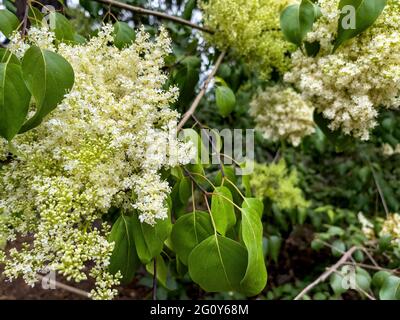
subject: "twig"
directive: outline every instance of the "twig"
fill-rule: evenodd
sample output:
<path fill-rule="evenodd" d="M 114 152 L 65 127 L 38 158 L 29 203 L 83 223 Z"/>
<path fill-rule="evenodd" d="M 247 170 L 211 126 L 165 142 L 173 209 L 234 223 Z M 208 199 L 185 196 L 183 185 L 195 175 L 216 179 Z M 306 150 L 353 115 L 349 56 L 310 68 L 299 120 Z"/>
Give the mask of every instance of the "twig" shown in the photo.
<path fill-rule="evenodd" d="M 113 0 L 94 0 L 94 1 L 123 9 L 140 14 L 146 15 L 150 15 L 155 16 L 159 18 L 176 22 L 190 27 L 196 29 L 212 34 L 215 32 L 207 28 L 190 22 L 190 21 L 174 16 L 169 15 L 161 12 L 147 9 L 131 5 L 117 1 Z"/>
<path fill-rule="evenodd" d="M 152 298 L 154 301 L 157 300 L 157 271 L 156 260 L 154 257 L 154 261 L 153 278 L 153 283 Z"/>
<path fill-rule="evenodd" d="M 177 131 L 179 132 L 194 113 L 199 104 L 201 100 L 205 94 L 209 84 L 215 75 L 219 68 L 221 64 L 226 53 L 226 51 L 223 51 L 218 58 L 216 63 L 213 69 L 205 81 L 203 86 L 201 90 L 193 102 L 191 106 L 187 112 L 184 115 L 182 119 L 179 123 L 177 127 Z"/>
<path fill-rule="evenodd" d="M 89 293 L 80 289 L 75 288 L 59 282 L 52 279 L 49 279 L 50 283 L 54 285 L 57 288 L 62 289 L 69 292 L 73 293 L 86 298 L 90 298 Z M 40 281 L 41 280 L 45 279 L 45 277 L 41 275 L 38 274 L 37 277 Z"/>
<path fill-rule="evenodd" d="M 371 163 L 370 166 L 373 176 L 376 186 L 382 202 L 383 207 L 384 207 L 385 212 L 387 216 L 389 215 L 389 211 L 385 200 L 383 192 L 381 188 L 377 177 L 376 174 L 375 169 L 374 171 L 373 167 Z"/>
<path fill-rule="evenodd" d="M 344 264 L 351 258 L 353 253 L 360 248 L 356 247 L 358 246 L 354 246 L 349 249 L 349 250 L 345 252 L 338 262 L 332 266 L 314 281 L 305 288 L 296 296 L 294 300 L 298 300 L 300 299 L 312 289 L 320 283 L 324 282 L 326 279 L 340 267 Z"/>

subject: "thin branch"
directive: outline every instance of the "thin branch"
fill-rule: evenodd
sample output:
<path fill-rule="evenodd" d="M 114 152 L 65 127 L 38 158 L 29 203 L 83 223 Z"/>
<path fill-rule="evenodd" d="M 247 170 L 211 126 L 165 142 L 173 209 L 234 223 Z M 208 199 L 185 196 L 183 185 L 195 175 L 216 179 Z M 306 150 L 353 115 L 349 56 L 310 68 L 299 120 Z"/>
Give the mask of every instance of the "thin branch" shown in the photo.
<path fill-rule="evenodd" d="M 89 293 L 80 289 L 75 288 L 70 286 L 51 279 L 49 279 L 51 285 L 52 283 L 56 288 L 65 290 L 66 291 L 73 293 L 86 298 L 90 298 Z M 38 274 L 37 277 L 39 280 L 43 280 L 45 277 L 41 275 Z"/>
<path fill-rule="evenodd" d="M 312 289 L 319 284 L 323 282 L 333 273 L 350 259 L 355 251 L 359 249 L 357 246 L 353 246 L 349 250 L 345 252 L 338 262 L 332 266 L 314 281 L 305 288 L 296 296 L 294 300 L 299 300 L 305 295 Z"/>
<path fill-rule="evenodd" d="M 161 12 L 134 6 L 128 4 L 113 0 L 94 0 L 94 1 L 127 10 L 136 13 L 146 15 L 150 15 L 155 16 L 161 19 L 173 21 L 177 23 L 185 25 L 190 27 L 196 29 L 212 34 L 215 32 L 207 28 L 190 22 L 190 21 L 174 16 L 169 15 Z"/>
<path fill-rule="evenodd" d="M 384 208 L 385 212 L 387 216 L 389 215 L 389 211 L 387 206 L 383 192 L 380 185 L 375 171 L 371 163 L 370 166 L 373 176 L 376 186 L 382 202 L 382 204 Z"/>
<path fill-rule="evenodd" d="M 153 285 L 152 294 L 152 298 L 154 301 L 157 300 L 157 271 L 156 260 L 154 257 L 154 262 L 153 279 Z"/>
<path fill-rule="evenodd" d="M 213 69 L 205 81 L 203 86 L 201 90 L 193 102 L 191 106 L 187 112 L 184 115 L 182 119 L 179 123 L 177 127 L 177 131 L 179 132 L 194 113 L 199 104 L 200 104 L 201 100 L 205 94 L 209 84 L 214 77 L 220 66 L 227 51 L 223 51 L 218 58 L 216 63 Z"/>

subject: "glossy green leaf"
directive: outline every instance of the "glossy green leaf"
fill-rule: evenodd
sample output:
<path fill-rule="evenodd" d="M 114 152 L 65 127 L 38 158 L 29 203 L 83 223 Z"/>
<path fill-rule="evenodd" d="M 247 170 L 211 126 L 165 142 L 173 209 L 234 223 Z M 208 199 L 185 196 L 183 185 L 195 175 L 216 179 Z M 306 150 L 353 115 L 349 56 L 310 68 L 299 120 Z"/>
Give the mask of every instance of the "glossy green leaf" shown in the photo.
<path fill-rule="evenodd" d="M 73 27 L 67 18 L 63 15 L 57 12 L 50 12 L 49 15 L 49 21 L 51 30 L 54 32 L 55 36 L 56 39 L 61 42 L 74 42 L 75 40 L 75 32 Z"/>
<path fill-rule="evenodd" d="M 263 249 L 263 242 L 262 238 L 263 234 L 263 227 L 260 218 L 260 214 L 255 210 L 250 207 L 242 208 L 242 220 L 241 225 L 242 239 L 247 249 L 248 255 L 248 263 L 246 273 L 241 282 L 241 291 L 248 296 L 254 296 L 260 293 L 265 288 L 267 281 L 267 272 L 264 260 Z"/>
<path fill-rule="evenodd" d="M 22 63 L 22 68 L 24 80 L 35 101 L 36 107 L 36 112 L 33 117 L 28 120 L 23 126 L 19 133 L 27 131 L 39 125 L 45 116 L 49 114 L 63 99 L 66 93 L 70 91 L 74 82 L 74 72 L 71 65 L 62 56 L 50 51 L 41 49 L 33 45 L 24 55 Z"/>
<path fill-rule="evenodd" d="M 342 44 L 347 41 L 355 37 L 373 25 L 378 18 L 381 14 L 387 4 L 387 0 L 341 0 L 339 4 L 339 9 L 342 10 L 346 6 L 352 6 L 355 10 L 355 28 L 344 28 L 345 20 L 350 12 L 345 12 L 341 14 L 339 21 L 338 30 L 338 35 L 335 42 L 334 51 Z"/>
<path fill-rule="evenodd" d="M 18 19 L 13 13 L 6 9 L 1 9 L 0 12 L 0 32 L 2 32 L 6 37 L 10 37 L 13 31 L 17 29 L 20 23 Z"/>
<path fill-rule="evenodd" d="M 18 64 L 12 63 L 0 63 L 0 135 L 9 141 L 18 133 L 26 118 L 28 111 L 31 96 L 23 80 L 21 68 Z"/>
<path fill-rule="evenodd" d="M 113 33 L 114 39 L 114 44 L 117 48 L 121 49 L 130 45 L 134 42 L 136 38 L 136 34 L 134 30 L 127 24 L 129 23 L 117 21 L 114 25 Z"/>
<path fill-rule="evenodd" d="M 253 198 L 247 197 L 245 198 L 244 198 L 242 206 L 244 208 L 250 208 L 256 211 L 259 216 L 260 220 L 263 214 L 264 208 L 264 206 L 263 201 L 258 198 Z"/>
<path fill-rule="evenodd" d="M 300 47 L 306 35 L 312 28 L 314 22 L 317 17 L 316 15 L 316 11 L 312 2 L 308 0 L 302 0 L 300 4 L 294 4 L 289 6 L 281 13 L 280 22 L 282 31 L 286 39 Z"/>
<path fill-rule="evenodd" d="M 183 177 L 180 182 L 179 185 L 179 194 L 180 200 L 182 203 L 183 204 L 187 204 L 188 201 L 191 196 L 192 192 L 192 183 L 190 177 Z"/>
<path fill-rule="evenodd" d="M 218 110 L 219 114 L 224 117 L 228 116 L 234 109 L 236 103 L 236 99 L 235 95 L 231 89 L 225 86 L 218 86 L 216 89 L 216 103 Z"/>
<path fill-rule="evenodd" d="M 212 195 L 211 212 L 217 230 L 220 234 L 225 235 L 227 230 L 228 230 L 236 224 L 236 217 L 233 202 L 232 195 L 229 189 L 224 186 L 216 187 Z"/>
<path fill-rule="evenodd" d="M 134 214 L 133 224 L 134 224 L 134 236 L 137 253 L 142 263 L 147 264 L 151 262 L 153 258 L 161 253 L 164 245 L 165 240 L 169 237 L 172 227 L 170 216 L 169 218 L 162 220 L 158 220 L 156 224 L 152 226 L 144 222 L 140 222 L 137 214 Z"/>
<path fill-rule="evenodd" d="M 140 261 L 136 252 L 133 234 L 135 232 L 134 228 L 133 217 L 121 215 L 113 225 L 108 241 L 115 242 L 114 250 L 110 259 L 109 271 L 113 274 L 116 274 L 120 270 L 122 277 L 122 283 L 129 283 L 133 279 L 135 272 L 140 267 Z"/>
<path fill-rule="evenodd" d="M 236 291 L 240 290 L 240 283 L 244 276 L 247 268 L 247 252 L 244 246 L 239 243 L 227 238 L 217 235 L 212 235 L 200 243 L 192 252 L 189 257 L 189 273 L 192 279 L 195 283 L 199 284 L 202 289 L 209 292 Z"/>
<path fill-rule="evenodd" d="M 379 292 L 379 296 L 381 300 L 400 300 L 400 278 L 396 276 L 390 276 L 385 279 L 385 280 Z"/>
<path fill-rule="evenodd" d="M 20 65 L 21 64 L 18 58 L 12 53 L 8 50 L 6 49 L 0 48 L 0 63 L 7 63 Z"/>
<path fill-rule="evenodd" d="M 177 220 L 172 229 L 171 236 L 171 240 L 174 250 L 184 264 L 188 265 L 188 259 L 190 254 L 195 247 L 201 242 L 205 239 L 212 235 L 214 231 L 213 228 L 209 213 L 200 211 L 195 211 L 195 212 L 183 215 Z"/>

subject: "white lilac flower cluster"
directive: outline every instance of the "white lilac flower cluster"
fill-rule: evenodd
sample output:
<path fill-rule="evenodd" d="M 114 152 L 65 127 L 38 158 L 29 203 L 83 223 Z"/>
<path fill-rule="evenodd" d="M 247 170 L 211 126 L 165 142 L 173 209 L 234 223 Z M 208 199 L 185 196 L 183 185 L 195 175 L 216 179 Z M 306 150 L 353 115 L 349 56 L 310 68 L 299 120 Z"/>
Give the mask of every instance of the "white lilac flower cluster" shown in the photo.
<path fill-rule="evenodd" d="M 315 129 L 313 118 L 313 108 L 302 99 L 301 95 L 296 92 L 293 88 L 280 85 L 275 86 L 267 88 L 256 96 L 251 103 L 250 115 L 254 117 L 256 124 L 256 130 L 258 130 L 263 134 L 264 138 L 274 141 L 283 140 L 287 140 L 293 145 L 298 147 L 303 137 L 314 133 Z"/>
<path fill-rule="evenodd" d="M 313 30 L 307 35 L 307 41 L 311 42 L 318 41 L 321 46 L 321 52 L 315 57 L 307 57 L 299 50 L 292 54 L 292 70 L 285 75 L 285 81 L 294 84 L 302 93 L 304 97 L 312 102 L 325 118 L 330 120 L 330 126 L 332 130 L 340 129 L 346 134 L 350 134 L 363 140 L 369 140 L 370 130 L 376 126 L 376 119 L 380 108 L 400 108 L 400 2 L 396 0 L 389 0 L 385 9 L 373 26 L 355 38 L 340 46 L 336 52 L 332 53 L 333 45 L 337 30 L 340 13 L 338 9 L 339 0 L 319 0 L 318 3 L 321 8 L 322 16 L 314 25 Z"/>
<path fill-rule="evenodd" d="M 166 54 L 170 53 L 170 40 L 164 28 L 154 41 L 142 28 L 137 34 L 136 41 L 130 46 L 120 50 L 110 44 L 113 40 L 111 26 L 107 25 L 94 37 L 85 44 L 74 45 L 60 44 L 57 49 L 51 45 L 54 34 L 47 30 L 32 29 L 25 40 L 12 39 L 11 49 L 20 56 L 33 43 L 55 50 L 69 61 L 75 71 L 75 84 L 60 105 L 45 120 L 39 127 L 13 140 L 16 155 L 11 162 L 0 164 L 0 237 L 12 241 L 18 235 L 27 237 L 31 240 L 1 256 L 5 265 L 4 274 L 11 279 L 21 276 L 32 286 L 36 280 L 36 273 L 45 267 L 55 270 L 69 279 L 79 281 L 94 277 L 97 285 L 90 295 L 97 299 L 110 299 L 117 293 L 113 288 L 119 281 L 119 275 L 112 275 L 107 271 L 114 244 L 107 241 L 109 226 L 101 222 L 101 217 L 113 207 L 138 212 L 141 222 L 153 225 L 168 216 L 166 200 L 170 188 L 159 173 L 161 169 L 188 163 L 195 154 L 192 144 L 178 141 L 175 130 L 179 113 L 170 109 L 170 104 L 176 100 L 178 92 L 176 88 L 162 89 L 168 77 L 161 72 Z M 0 141 L 0 158 L 6 154 L 7 144 Z"/>

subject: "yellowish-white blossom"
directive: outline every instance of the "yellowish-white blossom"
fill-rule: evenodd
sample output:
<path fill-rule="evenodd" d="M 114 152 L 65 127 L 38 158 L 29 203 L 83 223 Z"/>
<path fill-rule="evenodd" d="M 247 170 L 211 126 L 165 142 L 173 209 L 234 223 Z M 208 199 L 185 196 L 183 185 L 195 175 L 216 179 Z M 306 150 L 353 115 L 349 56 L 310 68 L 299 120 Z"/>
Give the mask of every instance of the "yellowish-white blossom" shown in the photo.
<path fill-rule="evenodd" d="M 303 137 L 314 133 L 315 127 L 313 120 L 313 107 L 306 103 L 298 93 L 290 87 L 286 87 L 282 85 L 277 85 L 272 87 L 267 88 L 256 96 L 251 103 L 250 114 L 255 119 L 256 125 L 256 130 L 260 131 L 265 138 L 274 141 L 283 140 L 287 140 L 293 145 L 298 147 Z"/>
<path fill-rule="evenodd" d="M 387 235 L 391 236 L 393 245 L 395 245 L 399 246 L 400 244 L 400 216 L 398 213 L 394 213 L 389 215 L 384 222 L 382 226 L 382 231 L 381 229 L 380 235 L 383 236 Z"/>
<path fill-rule="evenodd" d="M 15 239 L 18 234 L 24 236 L 33 235 L 33 240 L 24 244 L 20 249 L 12 249 L 3 260 L 5 264 L 5 275 L 11 279 L 21 276 L 30 284 L 34 284 L 37 272 L 45 267 L 52 269 L 72 280 L 80 281 L 90 277 L 95 279 L 96 286 L 91 294 L 94 299 L 110 299 L 117 293 L 113 287 L 119 280 L 119 275 L 112 275 L 107 271 L 114 243 L 107 242 L 109 226 L 99 221 L 113 207 L 136 212 L 142 222 L 154 225 L 158 220 L 167 218 L 167 197 L 170 190 L 168 183 L 161 178 L 160 170 L 189 162 L 195 153 L 192 144 L 178 141 L 175 129 L 179 114 L 168 106 L 176 100 L 178 92 L 176 88 L 163 89 L 168 76 L 162 72 L 165 56 L 171 52 L 170 39 L 164 28 L 154 40 L 142 29 L 137 32 L 136 41 L 130 46 L 121 50 L 112 45 L 112 26 L 106 24 L 98 34 L 85 44 L 61 44 L 56 48 L 49 44 L 54 37 L 48 30 L 31 29 L 25 41 L 15 39 L 10 49 L 19 56 L 32 44 L 41 45 L 56 51 L 69 61 L 75 71 L 75 85 L 58 106 L 39 127 L 25 134 L 17 136 L 13 141 L 16 152 L 12 161 L 0 167 L 0 238 Z M 7 153 L 7 147 L 2 140 L 0 144 L 0 157 Z"/>
<path fill-rule="evenodd" d="M 322 47 L 317 57 L 307 57 L 299 50 L 292 54 L 292 63 L 293 69 L 285 75 L 285 80 L 295 85 L 302 93 L 304 97 L 312 102 L 325 118 L 330 120 L 330 126 L 332 130 L 340 129 L 346 134 L 350 134 L 363 140 L 369 140 L 370 130 L 377 125 L 376 119 L 381 108 L 400 108 L 400 2 L 396 0 L 389 0 L 382 14 L 372 26 L 361 34 L 340 46 L 335 53 L 332 53 L 334 41 L 336 37 L 340 13 L 338 8 L 339 0 L 320 0 L 316 3 L 321 7 L 322 15 L 314 25 L 313 30 L 307 36 L 307 41 L 311 42 L 318 41 Z"/>
<path fill-rule="evenodd" d="M 358 219 L 362 227 L 361 229 L 364 235 L 369 239 L 375 239 L 374 225 L 368 220 L 362 212 L 359 212 L 358 215 Z"/>
<path fill-rule="evenodd" d="M 276 70 L 281 73 L 287 71 L 290 61 L 287 53 L 295 47 L 285 40 L 279 29 L 280 25 L 279 19 L 280 13 L 292 0 L 209 0 L 199 2 L 204 14 L 205 24 L 216 32 L 212 36 L 208 37 L 209 41 L 221 49 L 231 48 L 237 57 L 242 57 L 259 72 L 265 78 L 269 78 L 272 71 Z"/>

